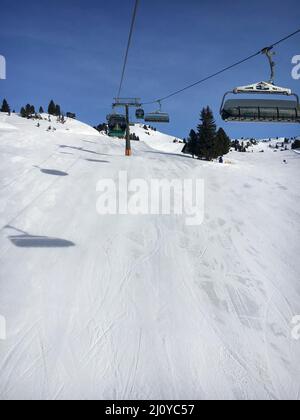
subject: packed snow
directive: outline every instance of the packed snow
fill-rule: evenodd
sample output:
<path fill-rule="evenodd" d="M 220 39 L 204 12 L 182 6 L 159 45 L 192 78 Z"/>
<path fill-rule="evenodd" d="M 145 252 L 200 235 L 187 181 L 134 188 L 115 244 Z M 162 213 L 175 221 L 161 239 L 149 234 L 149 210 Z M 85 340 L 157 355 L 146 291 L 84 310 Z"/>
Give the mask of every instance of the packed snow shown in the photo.
<path fill-rule="evenodd" d="M 124 158 L 124 141 L 112 139 L 77 121 L 69 120 L 63 125 L 46 117 L 38 128 L 36 121 L 0 114 L 0 315 L 6 319 L 6 340 L 0 340 L 0 399 L 300 399 L 300 342 L 292 337 L 292 318 L 300 314 L 300 248 L 299 244 L 300 226 L 299 199 L 300 156 L 290 150 L 276 153 L 264 143 L 254 147 L 252 153 L 229 153 L 224 165 L 196 160 L 181 154 L 183 145 L 174 143 L 174 138 L 152 131 L 148 134 L 140 124 L 132 128 L 142 141 L 132 142 L 133 158 Z M 201 226 L 188 227 L 181 216 L 100 216 L 96 211 L 98 181 L 104 178 L 117 179 L 119 171 L 127 171 L 129 178 L 205 179 L 205 220 Z"/>

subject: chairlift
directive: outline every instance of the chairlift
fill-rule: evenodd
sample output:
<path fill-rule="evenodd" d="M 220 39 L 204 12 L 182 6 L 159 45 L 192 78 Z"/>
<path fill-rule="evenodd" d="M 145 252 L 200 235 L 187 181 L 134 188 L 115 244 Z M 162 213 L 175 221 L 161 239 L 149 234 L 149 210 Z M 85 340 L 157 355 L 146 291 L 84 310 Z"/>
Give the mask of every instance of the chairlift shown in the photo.
<path fill-rule="evenodd" d="M 141 120 L 143 120 L 145 118 L 145 114 L 144 109 L 140 108 L 136 110 L 136 119 Z"/>
<path fill-rule="evenodd" d="M 162 102 L 158 101 L 160 108 L 158 111 L 146 114 L 145 117 L 145 122 L 152 123 L 169 123 L 170 121 L 170 117 L 168 113 L 165 113 L 161 111 L 162 108 L 161 103 Z"/>
<path fill-rule="evenodd" d="M 261 53 L 266 55 L 269 61 L 271 69 L 271 77 L 269 82 L 261 82 L 246 86 L 238 87 L 224 95 L 220 111 L 223 121 L 240 122 L 257 122 L 267 123 L 271 122 L 288 123 L 300 123 L 300 110 L 299 97 L 288 88 L 279 87 L 274 84 L 275 70 L 275 63 L 273 60 L 273 55 L 272 48 L 264 48 Z M 293 96 L 295 100 L 253 99 L 225 100 L 229 94 L 248 94 L 271 95 L 276 95 Z"/>
<path fill-rule="evenodd" d="M 127 125 L 125 116 L 120 114 L 110 114 L 107 116 L 108 126 L 108 135 L 111 137 L 121 138 L 125 137 L 126 129 Z"/>

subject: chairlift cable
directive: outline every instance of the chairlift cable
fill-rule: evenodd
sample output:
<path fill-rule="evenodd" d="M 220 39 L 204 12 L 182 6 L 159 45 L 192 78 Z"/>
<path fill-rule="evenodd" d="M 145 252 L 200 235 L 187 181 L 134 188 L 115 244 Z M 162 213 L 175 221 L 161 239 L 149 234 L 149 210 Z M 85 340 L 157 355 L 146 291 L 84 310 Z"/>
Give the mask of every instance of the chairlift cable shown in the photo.
<path fill-rule="evenodd" d="M 149 105 L 165 101 L 190 89 L 222 74 L 248 61 L 249 61 L 265 52 L 266 50 L 270 50 L 291 38 L 300 33 L 300 27 L 299 29 L 274 43 L 270 46 L 259 51 L 231 65 L 224 68 L 219 71 L 208 76 L 194 83 L 187 86 L 168 95 L 159 99 L 149 102 L 144 103 L 141 105 Z"/>
<path fill-rule="evenodd" d="M 131 44 L 134 28 L 135 23 L 136 19 L 139 2 L 139 0 L 135 0 L 135 4 L 132 17 L 129 35 L 126 51 L 124 61 L 122 72 L 121 79 L 117 96 L 117 98 L 119 98 L 122 90 L 125 74 Z"/>

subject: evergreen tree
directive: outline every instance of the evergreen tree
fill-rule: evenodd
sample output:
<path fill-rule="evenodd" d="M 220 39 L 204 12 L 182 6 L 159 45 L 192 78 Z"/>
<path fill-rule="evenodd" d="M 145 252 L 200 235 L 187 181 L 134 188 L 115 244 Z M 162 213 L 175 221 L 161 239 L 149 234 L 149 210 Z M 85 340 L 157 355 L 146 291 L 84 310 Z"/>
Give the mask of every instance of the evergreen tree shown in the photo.
<path fill-rule="evenodd" d="M 55 114 L 56 116 L 60 116 L 61 114 L 61 109 L 59 105 L 56 105 L 55 108 Z"/>
<path fill-rule="evenodd" d="M 0 112 L 6 113 L 10 113 L 10 107 L 6 99 L 4 99 L 2 105 L 1 110 L 0 108 Z"/>
<path fill-rule="evenodd" d="M 29 116 L 33 114 L 31 112 L 32 110 L 32 106 L 29 104 L 27 104 L 25 108 L 26 113 L 26 117 L 28 118 L 31 117 Z"/>
<path fill-rule="evenodd" d="M 204 159 L 209 160 L 216 159 L 229 153 L 231 146 L 236 148 L 239 146 L 239 142 L 232 143 L 225 131 L 221 127 L 217 132 L 217 128 L 212 111 L 208 106 L 201 111 L 201 121 L 197 128 L 198 132 L 197 133 L 192 129 L 181 153 L 189 154 L 193 156 L 196 156 L 200 159 Z"/>
<path fill-rule="evenodd" d="M 209 107 L 202 109 L 201 116 L 201 123 L 198 127 L 198 135 L 199 141 L 197 142 L 196 153 L 198 157 L 209 161 L 213 159 L 218 157 L 217 144 L 216 128 L 216 124 L 214 118 L 213 113 Z"/>
<path fill-rule="evenodd" d="M 26 118 L 27 116 L 26 111 L 24 107 L 22 107 L 20 111 L 20 114 L 22 118 Z"/>
<path fill-rule="evenodd" d="M 39 113 L 42 114 L 44 113 L 44 110 L 42 106 L 39 108 Z"/>
<path fill-rule="evenodd" d="M 218 132 L 217 133 L 217 148 L 216 152 L 218 153 L 218 156 L 223 156 L 229 153 L 231 146 L 231 141 L 229 137 L 227 135 L 223 128 L 219 128 Z"/>
<path fill-rule="evenodd" d="M 199 137 L 195 131 L 195 130 L 192 129 L 189 136 L 189 140 L 188 145 L 189 143 L 189 149 L 191 153 L 190 153 L 193 157 L 193 159 L 196 154 L 197 156 L 197 150 L 199 143 Z"/>
<path fill-rule="evenodd" d="M 292 150 L 300 149 L 300 140 L 296 139 L 292 145 Z"/>
<path fill-rule="evenodd" d="M 49 105 L 48 108 L 48 114 L 52 115 L 56 115 L 56 106 L 53 100 L 51 100 Z"/>
<path fill-rule="evenodd" d="M 192 155 L 193 157 L 194 158 L 197 153 L 197 149 L 199 141 L 199 138 L 196 132 L 192 129 L 190 132 L 188 139 L 182 151 L 182 153 Z"/>

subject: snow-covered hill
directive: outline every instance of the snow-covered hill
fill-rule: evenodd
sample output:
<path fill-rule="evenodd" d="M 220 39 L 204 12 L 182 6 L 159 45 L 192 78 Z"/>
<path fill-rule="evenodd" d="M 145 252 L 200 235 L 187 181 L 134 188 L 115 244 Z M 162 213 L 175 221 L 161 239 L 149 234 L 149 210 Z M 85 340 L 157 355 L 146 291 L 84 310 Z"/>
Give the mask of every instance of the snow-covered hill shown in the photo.
<path fill-rule="evenodd" d="M 144 129 L 148 126 L 137 124 L 130 130 L 139 137 L 141 141 L 142 141 L 151 147 L 157 150 L 169 153 L 181 153 L 184 146 L 181 139 L 164 134 L 158 131 L 155 131 L 150 128 Z"/>
<path fill-rule="evenodd" d="M 112 140 L 80 122 L 68 120 L 65 125 L 44 121 L 37 127 L 37 122 L 0 114 L 0 315 L 6 319 L 7 339 L 0 342 L 0 399 L 16 398 L 145 399 L 298 399 L 300 376 L 300 342 L 292 338 L 292 318 L 300 313 L 300 270 L 299 155 L 291 151 L 275 152 L 265 144 L 257 145 L 251 153 L 232 153 L 226 159 L 225 165 L 197 161 L 180 154 L 183 145 L 174 144 L 172 137 L 153 132 L 148 136 L 140 125 L 133 129 L 142 141 L 133 143 L 133 158 L 124 158 L 124 141 Z M 181 216 L 100 216 L 96 211 L 98 181 L 105 178 L 117 180 L 119 171 L 127 171 L 130 179 L 203 179 L 205 183 L 205 220 L 201 226 L 188 227 Z M 50 125 L 57 130 L 47 131 Z"/>

